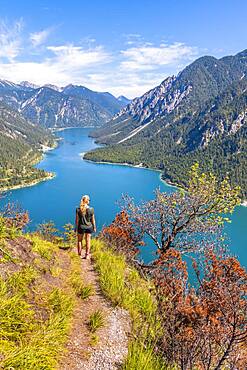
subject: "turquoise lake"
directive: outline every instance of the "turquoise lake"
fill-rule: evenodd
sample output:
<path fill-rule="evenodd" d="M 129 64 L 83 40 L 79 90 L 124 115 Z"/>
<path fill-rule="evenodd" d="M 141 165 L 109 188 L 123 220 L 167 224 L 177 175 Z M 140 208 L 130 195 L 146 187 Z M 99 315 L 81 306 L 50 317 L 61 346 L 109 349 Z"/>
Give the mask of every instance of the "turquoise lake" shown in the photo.
<path fill-rule="evenodd" d="M 151 199 L 154 195 L 154 190 L 159 187 L 162 191 L 171 192 L 173 188 L 161 181 L 159 172 L 151 170 L 122 165 L 98 164 L 82 160 L 82 153 L 97 147 L 93 140 L 88 136 L 90 129 L 67 129 L 56 133 L 62 139 L 56 149 L 46 153 L 44 158 L 37 167 L 56 173 L 56 178 L 40 183 L 34 186 L 10 191 L 4 201 L 18 202 L 22 208 L 29 211 L 31 221 L 30 228 L 34 228 L 40 223 L 53 220 L 58 228 L 69 222 L 74 223 L 75 210 L 83 194 L 90 194 L 91 204 L 95 210 L 98 231 L 104 225 L 109 224 L 114 218 L 119 209 L 118 202 L 123 194 L 127 193 L 138 201 Z M 242 264 L 247 266 L 247 207 L 237 207 L 232 217 L 232 223 L 227 225 L 225 229 L 228 236 L 231 252 L 239 257 Z M 142 253 L 145 260 L 152 258 L 147 246 Z"/>

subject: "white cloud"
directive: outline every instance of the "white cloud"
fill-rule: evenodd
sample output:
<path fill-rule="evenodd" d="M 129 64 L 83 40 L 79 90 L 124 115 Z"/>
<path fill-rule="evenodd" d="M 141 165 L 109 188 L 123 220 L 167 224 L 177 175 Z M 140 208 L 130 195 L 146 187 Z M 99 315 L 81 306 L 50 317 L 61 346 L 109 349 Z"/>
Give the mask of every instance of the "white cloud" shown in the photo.
<path fill-rule="evenodd" d="M 143 39 L 141 35 L 136 33 L 131 33 L 127 34 L 123 34 L 124 39 L 126 40 L 125 43 L 125 44 L 129 46 L 130 45 L 136 45 L 144 41 L 143 40 Z"/>
<path fill-rule="evenodd" d="M 51 28 L 29 34 L 25 39 L 22 33 L 22 22 L 18 21 L 10 28 L 4 23 L 0 22 L 0 79 L 5 79 L 15 82 L 26 80 L 39 85 L 48 83 L 63 86 L 71 83 L 84 85 L 96 91 L 108 91 L 116 95 L 125 95 L 131 98 L 141 95 L 161 82 L 169 75 L 176 73 L 197 56 L 199 52 L 197 48 L 178 42 L 170 44 L 161 43 L 157 45 L 144 41 L 141 35 L 137 34 L 123 35 L 125 39 L 125 50 L 108 50 L 102 45 L 97 45 L 96 40 L 91 37 L 82 37 L 80 44 L 47 45 L 47 40 L 53 29 Z M 43 45 L 39 50 L 39 54 L 34 54 L 34 48 Z"/>
<path fill-rule="evenodd" d="M 162 44 L 158 47 L 151 44 L 145 44 L 141 46 L 129 48 L 120 52 L 123 55 L 124 59 L 121 63 L 121 68 L 125 70 L 153 70 L 159 67 L 175 64 L 185 60 L 190 60 L 195 57 L 197 53 L 197 49 L 193 47 L 185 45 L 185 44 L 176 42 L 170 45 Z"/>
<path fill-rule="evenodd" d="M 120 69 L 116 69 L 113 74 L 110 70 L 103 73 L 94 73 L 87 75 L 87 85 L 85 81 L 84 84 L 90 88 L 100 91 L 109 91 L 116 96 L 123 95 L 132 98 L 139 96 L 161 83 L 164 79 L 170 75 L 170 74 L 162 72 L 152 73 L 145 73 L 127 72 L 123 73 Z"/>
<path fill-rule="evenodd" d="M 23 24 L 22 20 L 17 20 L 14 24 L 10 26 L 4 21 L 0 21 L 0 59 L 2 58 L 6 59 L 10 61 L 14 60 L 19 54 L 21 49 L 21 40 L 20 33 L 22 29 Z"/>
<path fill-rule="evenodd" d="M 50 58 L 46 57 L 42 62 L 23 62 L 13 61 L 9 63 L 0 63 L 0 77 L 9 80 L 19 82 L 23 80 L 27 80 L 36 84 L 41 84 L 50 83 L 62 86 L 71 83 L 81 83 L 82 79 L 86 84 L 88 73 L 98 67 L 108 63 L 111 61 L 111 54 L 106 52 L 103 47 L 99 46 L 95 47 L 96 48 L 85 49 L 79 46 L 67 45 L 63 45 L 59 46 L 50 46 L 46 48 L 51 54 Z"/>
<path fill-rule="evenodd" d="M 57 64 L 66 68 L 81 68 L 90 66 L 95 65 L 101 63 L 108 63 L 111 61 L 111 57 L 110 53 L 106 52 L 102 46 L 97 46 L 93 48 L 86 49 L 80 46 L 68 45 L 62 45 L 60 46 L 48 46 L 47 49 L 48 50 L 55 54 L 55 58 L 51 62 L 51 63 Z"/>
<path fill-rule="evenodd" d="M 30 34 L 30 39 L 33 46 L 35 47 L 39 46 L 43 44 L 47 41 L 47 39 L 52 31 L 52 30 L 50 27 L 39 32 L 35 32 Z"/>

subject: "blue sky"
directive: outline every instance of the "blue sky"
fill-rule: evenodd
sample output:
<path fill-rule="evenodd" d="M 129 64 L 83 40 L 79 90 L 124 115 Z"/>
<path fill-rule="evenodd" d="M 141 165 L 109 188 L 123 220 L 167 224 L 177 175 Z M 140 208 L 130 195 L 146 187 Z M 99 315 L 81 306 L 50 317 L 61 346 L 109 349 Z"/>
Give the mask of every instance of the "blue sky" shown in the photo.
<path fill-rule="evenodd" d="M 116 95 L 122 94 L 132 98 L 142 94 L 162 81 L 169 75 L 175 74 L 198 57 L 206 54 L 218 57 L 236 53 L 247 48 L 247 0 L 241 0 L 141 0 L 103 0 L 80 1 L 76 0 L 20 0 L 0 0 L 0 78 L 18 82 L 25 80 L 41 85 L 47 83 L 63 86 L 70 83 L 84 85 L 96 91 L 108 91 Z"/>

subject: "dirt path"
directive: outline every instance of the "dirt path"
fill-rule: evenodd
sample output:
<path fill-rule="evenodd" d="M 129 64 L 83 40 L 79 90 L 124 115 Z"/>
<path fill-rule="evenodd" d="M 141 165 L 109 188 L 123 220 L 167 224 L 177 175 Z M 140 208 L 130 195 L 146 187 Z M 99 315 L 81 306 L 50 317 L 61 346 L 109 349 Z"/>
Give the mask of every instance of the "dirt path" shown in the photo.
<path fill-rule="evenodd" d="M 128 340 L 128 334 L 130 331 L 130 317 L 128 312 L 120 308 L 113 308 L 103 296 L 100 290 L 98 280 L 97 274 L 93 268 L 92 262 L 88 260 L 82 260 L 83 281 L 85 285 L 91 284 L 95 290 L 95 294 L 84 301 L 78 298 L 73 320 L 71 334 L 66 346 L 66 351 L 58 370 L 114 370 L 119 368 L 127 354 Z M 105 323 L 104 327 L 98 330 L 96 334 L 99 338 L 99 342 L 94 346 L 90 343 L 92 337 L 87 325 L 90 314 L 97 310 L 100 310 L 104 313 Z"/>

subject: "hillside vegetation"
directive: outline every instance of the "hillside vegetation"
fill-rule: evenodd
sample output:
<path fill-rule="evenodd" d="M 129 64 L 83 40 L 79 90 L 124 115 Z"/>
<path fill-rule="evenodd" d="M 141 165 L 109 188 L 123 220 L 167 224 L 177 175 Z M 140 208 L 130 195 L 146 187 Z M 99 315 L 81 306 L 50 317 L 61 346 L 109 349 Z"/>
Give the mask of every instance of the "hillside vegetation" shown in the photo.
<path fill-rule="evenodd" d="M 2 369 L 56 369 L 59 357 L 62 354 L 69 330 L 76 297 L 76 293 L 71 280 L 71 276 L 78 273 L 78 260 L 76 255 L 62 253 L 56 244 L 46 241 L 35 235 L 23 235 L 13 227 L 5 228 L 1 218 L 0 281 L 0 320 L 1 324 L 0 339 L 0 365 Z"/>
<path fill-rule="evenodd" d="M 15 187 L 28 185 L 35 183 L 44 179 L 52 177 L 52 174 L 36 168 L 34 166 L 42 157 L 42 149 L 45 147 L 55 147 L 55 139 L 49 132 L 35 125 L 28 121 L 22 116 L 8 107 L 1 104 L 0 107 L 0 184 L 0 190 L 4 190 Z"/>
<path fill-rule="evenodd" d="M 79 302 L 86 300 L 95 293 L 92 287 L 84 284 L 83 273 L 81 266 L 81 260 L 71 248 L 75 246 L 75 239 L 70 227 L 67 228 L 63 239 L 50 233 L 51 229 L 47 226 L 41 227 L 38 232 L 31 234 L 23 233 L 17 223 L 11 219 L 0 217 L 0 321 L 1 325 L 0 336 L 0 365 L 1 369 L 49 370 L 63 368 L 63 359 L 66 354 L 66 345 L 75 328 L 72 320 L 77 320 Z M 152 329 L 145 328 L 145 333 L 154 335 L 153 331 L 156 326 L 153 315 L 156 310 L 155 301 L 150 292 L 150 284 L 141 278 L 135 269 L 128 266 L 124 257 L 113 253 L 103 241 L 93 240 L 93 254 L 95 261 L 95 267 L 99 274 L 100 286 L 104 295 L 108 298 L 112 305 L 122 307 L 130 311 L 133 322 L 133 335 L 138 332 L 143 324 L 152 323 Z M 98 306 L 98 311 L 91 315 L 88 324 L 89 331 L 87 335 L 92 337 L 89 346 L 81 356 L 88 357 L 88 353 L 95 347 L 100 339 L 96 333 L 99 328 L 107 322 L 107 318 L 102 317 Z M 140 347 L 139 341 L 130 341 L 129 356 L 126 360 L 125 369 L 132 370 L 132 352 L 136 347 L 141 350 L 143 358 L 143 364 L 150 364 L 150 370 L 162 369 L 156 366 L 158 362 L 151 349 Z M 87 311 L 87 302 L 82 310 Z M 93 303 L 88 302 L 89 306 Z"/>
<path fill-rule="evenodd" d="M 221 179 L 228 174 L 232 183 L 240 185 L 242 190 L 242 197 L 246 198 L 247 193 L 246 172 L 247 134 L 247 50 L 236 55 L 218 59 L 207 56 L 200 58 L 187 67 L 176 76 L 169 77 L 158 86 L 133 101 L 119 112 L 113 119 L 92 134 L 98 142 L 108 145 L 85 154 L 85 158 L 89 160 L 137 164 L 162 170 L 163 178 L 183 186 L 187 184 L 187 173 L 192 164 L 196 161 L 205 169 L 214 171 Z"/>

